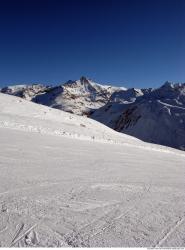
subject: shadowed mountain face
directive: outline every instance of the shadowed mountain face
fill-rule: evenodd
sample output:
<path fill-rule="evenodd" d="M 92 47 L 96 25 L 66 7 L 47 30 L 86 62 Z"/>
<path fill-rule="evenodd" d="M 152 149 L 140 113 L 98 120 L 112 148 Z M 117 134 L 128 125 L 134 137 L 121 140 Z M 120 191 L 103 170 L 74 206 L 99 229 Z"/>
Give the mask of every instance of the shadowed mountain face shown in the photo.
<path fill-rule="evenodd" d="M 185 150 L 185 84 L 173 83 L 167 82 L 158 89 L 133 89 L 135 88 L 128 89 L 98 84 L 85 77 L 81 77 L 80 80 L 74 81 L 71 80 L 62 85 L 59 85 L 55 87 L 38 84 L 30 85 L 20 85 L 8 87 L 1 89 L 1 92 L 21 97 L 28 100 L 54 108 L 63 110 L 75 114 L 88 116 L 102 123 L 119 132 L 134 136 L 145 141 L 168 146 L 180 149 Z"/>
<path fill-rule="evenodd" d="M 93 113 L 92 118 L 101 122 L 119 132 L 122 132 L 136 137 L 145 141 L 177 148 L 180 149 L 185 150 L 185 84 L 175 84 L 166 82 L 162 87 L 149 91 L 143 95 L 136 97 L 135 101 L 131 103 L 110 102 L 106 105 Z"/>

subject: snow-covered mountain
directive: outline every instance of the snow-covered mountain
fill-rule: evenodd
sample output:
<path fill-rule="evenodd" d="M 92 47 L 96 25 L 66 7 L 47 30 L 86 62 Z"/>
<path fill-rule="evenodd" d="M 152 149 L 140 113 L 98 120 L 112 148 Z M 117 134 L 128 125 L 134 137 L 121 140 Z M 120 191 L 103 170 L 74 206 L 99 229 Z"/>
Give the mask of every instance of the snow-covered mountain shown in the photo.
<path fill-rule="evenodd" d="M 144 96 L 142 91 L 138 92 L 138 96 L 129 103 L 125 97 L 124 92 L 119 101 L 117 103 L 117 99 L 114 99 L 103 107 L 93 113 L 91 117 L 94 119 L 99 121 L 116 130 L 136 137 L 145 141 L 173 147 L 180 149 L 185 150 L 185 84 L 178 84 L 167 82 L 159 88 L 148 91 L 145 91 Z"/>
<path fill-rule="evenodd" d="M 139 89 L 131 88 L 130 89 L 126 89 L 120 90 L 115 91 L 111 96 L 109 100 L 109 102 L 123 103 L 128 104 L 126 103 L 131 103 L 135 101 L 137 97 L 144 95 L 144 91 L 141 90 L 143 89 Z"/>
<path fill-rule="evenodd" d="M 177 148 L 184 150 L 185 146 L 185 84 L 167 82 L 159 88 L 155 89 L 139 89 L 131 88 L 129 89 L 104 85 L 99 84 L 85 77 L 81 77 L 80 80 L 72 81 L 71 80 L 63 84 L 54 87 L 52 86 L 46 86 L 41 84 L 12 86 L 1 89 L 1 92 L 12 95 L 15 95 L 34 102 L 75 114 L 88 116 L 110 127 L 119 132 L 134 136 L 145 141 Z"/>
<path fill-rule="evenodd" d="M 184 207 L 185 201 L 185 184 L 184 180 L 185 164 L 185 152 L 170 148 L 143 142 L 133 137 L 119 133 L 98 122 L 83 116 L 79 116 L 41 105 L 10 95 L 0 94 L 0 243 L 0 247 L 151 247 L 184 247 L 185 215 Z"/>
<path fill-rule="evenodd" d="M 81 77 L 80 80 L 74 81 L 70 81 L 60 86 L 54 88 L 44 94 L 37 95 L 33 100 L 35 102 L 49 106 L 55 108 L 80 115 L 88 115 L 96 109 L 101 107 L 107 103 L 112 93 L 121 88 L 98 84 L 85 77 Z"/>
<path fill-rule="evenodd" d="M 44 93 L 51 88 L 51 87 L 43 85 L 44 84 L 34 84 L 28 85 L 24 84 L 26 85 L 20 85 L 8 86 L 1 89 L 0 90 L 1 93 L 3 93 L 16 96 L 21 97 L 27 100 L 31 100 L 38 94 Z"/>
<path fill-rule="evenodd" d="M 54 108 L 81 115 L 88 115 L 96 109 L 100 108 L 107 103 L 110 97 L 114 92 L 119 90 L 123 90 L 124 88 L 115 87 L 111 86 L 103 85 L 97 83 L 85 77 L 81 77 L 80 80 L 73 81 L 71 80 L 63 84 L 54 87 L 41 85 L 42 84 L 28 85 L 29 86 L 24 85 L 20 85 L 3 88 L 1 92 L 18 96 L 28 100 Z"/>

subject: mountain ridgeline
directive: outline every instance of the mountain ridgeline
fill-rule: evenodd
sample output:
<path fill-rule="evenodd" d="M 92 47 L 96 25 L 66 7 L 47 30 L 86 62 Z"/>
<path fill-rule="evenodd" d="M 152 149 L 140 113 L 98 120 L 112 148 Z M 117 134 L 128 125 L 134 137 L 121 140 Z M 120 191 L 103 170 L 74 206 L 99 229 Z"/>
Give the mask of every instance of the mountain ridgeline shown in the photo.
<path fill-rule="evenodd" d="M 21 97 L 27 100 L 33 101 L 33 102 L 79 115 L 84 115 L 96 120 L 119 132 L 134 136 L 144 141 L 167 146 L 173 147 L 178 149 L 185 150 L 185 83 L 173 83 L 167 82 L 159 88 L 153 89 L 137 89 L 133 88 L 127 89 L 123 87 L 115 87 L 107 85 L 101 85 L 85 77 L 81 77 L 80 80 L 74 81 L 71 80 L 63 84 L 54 87 L 42 84 L 22 85 L 10 86 L 0 89 L 0 92 Z"/>

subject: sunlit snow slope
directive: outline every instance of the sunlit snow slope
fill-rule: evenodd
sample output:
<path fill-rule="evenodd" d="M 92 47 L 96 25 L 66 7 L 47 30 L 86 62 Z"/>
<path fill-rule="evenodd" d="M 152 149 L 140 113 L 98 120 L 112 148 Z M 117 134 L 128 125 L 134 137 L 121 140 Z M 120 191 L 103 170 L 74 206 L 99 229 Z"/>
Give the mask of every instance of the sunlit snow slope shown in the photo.
<path fill-rule="evenodd" d="M 131 247 L 185 247 L 185 184 L 184 180 L 185 172 L 185 153 L 177 150 L 145 143 L 126 135 L 121 135 L 114 131 L 95 121 L 29 102 L 17 97 L 0 94 L 0 242 L 0 246 L 39 246 L 58 247 L 62 246 L 95 247 L 112 246 Z"/>

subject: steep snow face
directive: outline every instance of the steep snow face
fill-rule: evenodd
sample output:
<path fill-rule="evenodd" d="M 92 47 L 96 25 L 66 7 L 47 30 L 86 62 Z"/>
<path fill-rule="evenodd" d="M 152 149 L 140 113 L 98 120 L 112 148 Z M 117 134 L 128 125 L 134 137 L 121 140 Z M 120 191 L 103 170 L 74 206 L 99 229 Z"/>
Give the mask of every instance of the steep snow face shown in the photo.
<path fill-rule="evenodd" d="M 88 115 L 96 109 L 101 107 L 107 103 L 112 93 L 120 88 L 103 85 L 98 84 L 84 77 L 81 77 L 80 80 L 74 81 L 69 81 L 61 86 L 52 89 L 44 94 L 38 95 L 32 100 L 38 103 L 43 104 L 55 108 L 80 115 Z"/>
<path fill-rule="evenodd" d="M 137 137 L 145 141 L 173 147 L 180 149 L 185 150 L 185 135 L 184 137 L 185 129 L 185 108 L 181 108 L 173 106 L 168 105 L 157 100 L 151 101 L 146 101 L 130 105 L 128 108 L 124 109 L 122 114 L 120 116 L 116 121 L 114 127 L 115 131 L 123 132 Z"/>
<path fill-rule="evenodd" d="M 99 121 L 116 130 L 136 137 L 145 141 L 173 147 L 180 149 L 185 150 L 185 84 L 181 84 L 165 83 L 163 86 L 137 98 L 135 102 L 129 104 L 111 103 L 108 104 L 96 111 L 92 116 L 92 118 Z"/>
<path fill-rule="evenodd" d="M 27 100 L 31 100 L 38 94 L 43 93 L 49 89 L 49 87 L 41 84 L 33 84 L 31 85 L 18 85 L 5 87 L 1 89 L 0 88 L 0 92 L 11 95 L 15 95 L 16 96 L 21 97 Z"/>

